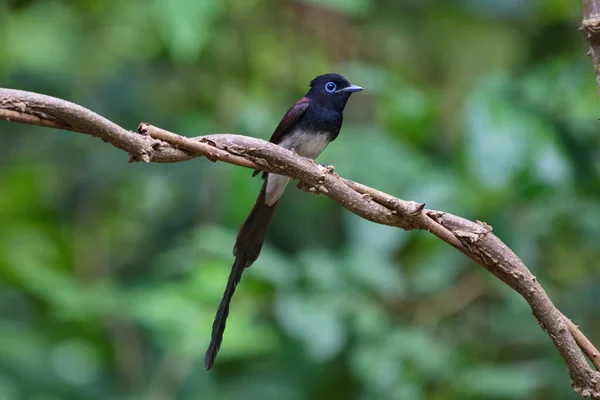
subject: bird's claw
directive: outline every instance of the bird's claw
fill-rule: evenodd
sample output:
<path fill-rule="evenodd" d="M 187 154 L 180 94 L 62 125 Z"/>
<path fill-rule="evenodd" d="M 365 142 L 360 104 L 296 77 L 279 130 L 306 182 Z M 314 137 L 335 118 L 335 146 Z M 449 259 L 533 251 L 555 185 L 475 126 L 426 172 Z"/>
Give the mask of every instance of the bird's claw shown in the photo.
<path fill-rule="evenodd" d="M 317 164 L 317 165 L 321 170 L 324 174 L 334 174 L 335 167 L 333 165 L 325 164 Z"/>

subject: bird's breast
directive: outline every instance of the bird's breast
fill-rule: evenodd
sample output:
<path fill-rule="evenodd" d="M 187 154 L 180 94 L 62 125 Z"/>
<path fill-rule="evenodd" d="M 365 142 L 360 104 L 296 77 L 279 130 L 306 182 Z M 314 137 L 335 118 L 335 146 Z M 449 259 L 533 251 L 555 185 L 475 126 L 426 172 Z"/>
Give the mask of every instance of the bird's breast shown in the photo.
<path fill-rule="evenodd" d="M 293 149 L 295 153 L 299 154 L 301 156 L 314 159 L 317 158 L 331 141 L 331 134 L 328 132 L 317 132 L 297 129 L 286 136 L 279 144 L 281 146 L 289 150 Z"/>
<path fill-rule="evenodd" d="M 328 132 L 318 132 L 296 128 L 297 129 L 287 134 L 277 145 L 293 151 L 297 154 L 304 157 L 315 159 L 326 147 L 330 143 L 332 135 Z M 276 203 L 282 195 L 290 179 L 284 176 L 273 174 L 268 174 L 265 192 L 265 203 L 270 206 Z"/>

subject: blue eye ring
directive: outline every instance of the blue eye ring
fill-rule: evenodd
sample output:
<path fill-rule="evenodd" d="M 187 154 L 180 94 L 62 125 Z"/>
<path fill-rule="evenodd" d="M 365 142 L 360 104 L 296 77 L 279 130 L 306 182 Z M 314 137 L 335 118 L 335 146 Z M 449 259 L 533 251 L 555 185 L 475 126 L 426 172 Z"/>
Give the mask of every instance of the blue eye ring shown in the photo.
<path fill-rule="evenodd" d="M 333 93 L 335 92 L 337 87 L 335 83 L 333 82 L 327 82 L 325 85 L 325 90 L 329 93 Z"/>

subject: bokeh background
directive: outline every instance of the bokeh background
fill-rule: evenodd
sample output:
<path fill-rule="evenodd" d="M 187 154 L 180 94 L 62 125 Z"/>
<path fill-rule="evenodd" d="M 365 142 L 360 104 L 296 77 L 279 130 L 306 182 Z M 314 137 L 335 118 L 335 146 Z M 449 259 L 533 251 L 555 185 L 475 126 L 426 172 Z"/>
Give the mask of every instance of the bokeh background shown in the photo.
<path fill-rule="evenodd" d="M 575 399 L 566 368 L 546 334 L 537 325 L 525 301 L 460 253 L 425 232 L 407 232 L 363 221 L 324 197 L 289 189 L 280 205 L 261 258 L 244 275 L 233 302 L 222 350 L 215 369 L 207 374 L 201 366 L 213 318 L 229 272 L 236 233 L 252 205 L 261 183 L 247 169 L 200 160 L 174 164 L 127 164 L 127 155 L 94 137 L 0 121 L 0 400 L 114 399 L 118 400 L 307 399 Z M 330 0 L 324 1 L 142 0 L 0 0 L 0 86 L 39 92 L 77 102 L 132 130 L 143 120 L 188 136 L 231 131 L 267 139 L 288 107 L 305 92 L 312 77 L 333 70 L 367 89 L 349 99 L 342 134 L 320 157 L 343 176 L 396 195 L 488 224 L 525 261 L 560 309 L 600 346 L 600 176 L 599 102 L 585 39 L 577 30 L 581 17 L 580 3 L 569 0 Z"/>

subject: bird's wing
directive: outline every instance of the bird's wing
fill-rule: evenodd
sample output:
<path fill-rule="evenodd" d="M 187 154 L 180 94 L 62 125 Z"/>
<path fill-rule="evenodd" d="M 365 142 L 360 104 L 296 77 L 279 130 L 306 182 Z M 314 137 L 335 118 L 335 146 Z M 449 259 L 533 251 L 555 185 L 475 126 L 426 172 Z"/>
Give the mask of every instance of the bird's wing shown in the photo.
<path fill-rule="evenodd" d="M 289 109 L 280 122 L 274 131 L 270 139 L 270 142 L 277 144 L 281 141 L 283 137 L 295 124 L 299 119 L 306 111 L 309 105 L 309 99 L 305 97 L 302 97 Z"/>
<path fill-rule="evenodd" d="M 269 141 L 276 144 L 279 144 L 283 137 L 297 122 L 300 118 L 307 110 L 310 102 L 308 98 L 302 97 L 288 110 L 274 131 Z M 260 171 L 256 170 L 253 173 L 253 177 L 260 173 Z M 266 173 L 263 173 L 262 177 L 266 179 Z"/>

